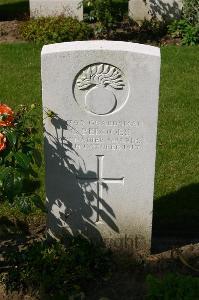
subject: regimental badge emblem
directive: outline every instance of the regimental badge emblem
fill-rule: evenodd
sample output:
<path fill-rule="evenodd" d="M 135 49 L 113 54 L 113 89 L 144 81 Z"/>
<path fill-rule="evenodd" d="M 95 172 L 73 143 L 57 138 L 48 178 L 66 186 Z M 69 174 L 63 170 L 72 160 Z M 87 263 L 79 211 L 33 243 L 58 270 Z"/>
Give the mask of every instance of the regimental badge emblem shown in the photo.
<path fill-rule="evenodd" d="M 123 107 L 128 97 L 129 89 L 129 85 L 122 71 L 118 68 L 112 65 L 108 64 L 100 63 L 90 65 L 85 68 L 78 73 L 75 79 L 74 86 L 74 95 L 76 100 L 78 104 L 88 112 L 97 115 L 106 115 L 114 112 L 118 110 Z"/>

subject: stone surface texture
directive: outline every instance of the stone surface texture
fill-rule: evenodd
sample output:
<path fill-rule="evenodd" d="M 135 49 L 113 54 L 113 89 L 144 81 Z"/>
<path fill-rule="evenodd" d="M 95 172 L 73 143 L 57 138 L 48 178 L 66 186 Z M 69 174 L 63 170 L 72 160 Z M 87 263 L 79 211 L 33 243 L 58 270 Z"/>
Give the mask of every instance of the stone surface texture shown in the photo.
<path fill-rule="evenodd" d="M 44 16 L 44 17 L 49 16 L 63 15 L 68 16 L 76 17 L 80 20 L 83 20 L 83 6 L 79 7 L 79 5 L 81 1 L 79 0 L 30 0 L 30 16 L 34 18 Z"/>
<path fill-rule="evenodd" d="M 104 41 L 87 41 L 56 44 L 44 46 L 42 53 L 42 85 L 45 131 L 46 191 L 48 210 L 48 223 L 50 235 L 58 238 L 66 234 L 76 235 L 80 234 L 95 241 L 101 241 L 107 246 L 117 251 L 130 253 L 136 256 L 149 254 L 151 241 L 156 142 L 160 70 L 160 50 L 156 47 L 124 42 Z M 48 112 L 53 110 L 54 114 Z"/>
<path fill-rule="evenodd" d="M 150 20 L 153 18 L 160 20 L 166 20 L 178 18 L 180 17 L 182 10 L 182 0 L 129 0 L 129 16 L 133 18 L 136 21 Z"/>

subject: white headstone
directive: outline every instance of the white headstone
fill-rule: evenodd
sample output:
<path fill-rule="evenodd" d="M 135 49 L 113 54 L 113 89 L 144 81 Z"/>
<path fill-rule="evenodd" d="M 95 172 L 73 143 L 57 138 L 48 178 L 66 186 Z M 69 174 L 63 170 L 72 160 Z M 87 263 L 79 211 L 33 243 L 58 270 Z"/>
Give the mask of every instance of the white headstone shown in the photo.
<path fill-rule="evenodd" d="M 45 132 L 46 184 L 46 191 L 49 214 L 48 219 L 49 232 L 52 236 L 60 237 L 67 233 L 74 235 L 80 234 L 93 240 L 102 241 L 109 247 L 118 251 L 129 252 L 135 255 L 147 255 L 150 251 L 152 219 L 155 161 L 160 69 L 160 53 L 159 48 L 143 45 L 123 42 L 107 41 L 87 41 L 57 44 L 45 46 L 42 51 L 42 73 Z M 54 115 L 48 111 L 54 111 Z"/>
<path fill-rule="evenodd" d="M 179 17 L 180 17 L 182 10 L 182 0 L 129 0 L 129 15 L 133 20 L 137 21 L 150 20 L 154 18 L 158 20 L 166 20 L 173 19 Z"/>
<path fill-rule="evenodd" d="M 38 17 L 45 16 L 43 17 L 52 16 L 62 15 L 76 17 L 80 20 L 83 20 L 83 6 L 80 6 L 80 4 L 81 0 L 29 0 L 30 4 L 30 16 L 36 18 L 34 17 Z"/>

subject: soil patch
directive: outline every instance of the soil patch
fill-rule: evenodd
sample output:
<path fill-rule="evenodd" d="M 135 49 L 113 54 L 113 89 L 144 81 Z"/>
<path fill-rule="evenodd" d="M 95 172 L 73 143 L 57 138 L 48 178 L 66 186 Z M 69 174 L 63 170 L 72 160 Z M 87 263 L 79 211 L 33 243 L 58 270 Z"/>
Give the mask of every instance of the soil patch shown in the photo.
<path fill-rule="evenodd" d="M 0 43 L 9 42 L 19 42 L 23 41 L 21 37 L 20 36 L 19 31 L 19 27 L 22 22 L 23 21 L 14 20 L 12 21 L 4 21 L 0 22 Z"/>

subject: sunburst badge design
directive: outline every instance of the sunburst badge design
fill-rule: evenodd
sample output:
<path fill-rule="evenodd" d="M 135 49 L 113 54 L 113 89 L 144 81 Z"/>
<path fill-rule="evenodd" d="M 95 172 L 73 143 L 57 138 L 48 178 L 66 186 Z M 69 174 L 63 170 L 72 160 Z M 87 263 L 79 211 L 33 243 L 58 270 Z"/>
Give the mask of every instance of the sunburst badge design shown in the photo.
<path fill-rule="evenodd" d="M 80 71 L 76 78 L 74 90 L 76 100 L 82 102 L 81 105 L 89 112 L 98 115 L 105 115 L 111 113 L 121 106 L 121 102 L 125 102 L 119 99 L 126 90 L 128 85 L 126 81 L 122 72 L 116 67 L 112 65 L 108 64 L 99 63 L 97 64 L 91 65 Z"/>

